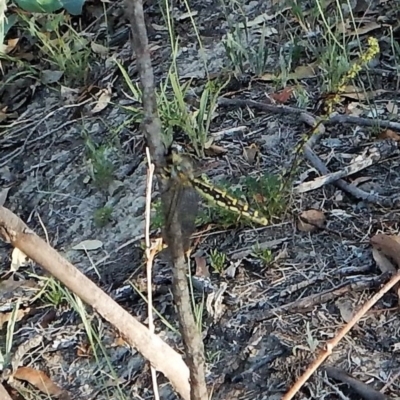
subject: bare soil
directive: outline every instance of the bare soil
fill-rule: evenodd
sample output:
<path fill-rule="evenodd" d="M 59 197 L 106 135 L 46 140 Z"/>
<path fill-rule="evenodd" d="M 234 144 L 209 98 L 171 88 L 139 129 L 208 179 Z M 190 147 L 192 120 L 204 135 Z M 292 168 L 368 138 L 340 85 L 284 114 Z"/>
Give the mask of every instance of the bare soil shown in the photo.
<path fill-rule="evenodd" d="M 210 270 L 210 278 L 214 291 L 227 283 L 222 309 L 216 318 L 211 315 L 212 307 L 204 312 L 203 333 L 207 359 L 207 379 L 213 390 L 213 399 L 279 399 L 315 357 L 317 350 L 341 328 L 350 314 L 376 292 L 381 273 L 373 259 L 368 239 L 379 231 L 395 234 L 398 230 L 397 210 L 356 199 L 330 185 L 305 194 L 289 196 L 287 211 L 262 228 L 240 227 L 203 233 L 193 253 L 208 260 L 212 249 L 227 253 L 227 267 L 238 266 L 231 276 Z M 137 123 L 127 123 L 132 115 L 121 107 L 134 104 L 126 95 L 129 91 L 117 66 L 107 67 L 104 58 L 93 63 L 91 82 L 103 89 L 112 81 L 112 101 L 101 113 L 92 115 L 89 106 L 68 105 L 60 96 L 60 85 L 38 85 L 18 111 L 18 117 L 4 129 L 0 138 L 0 176 L 3 187 L 11 186 L 5 204 L 31 227 L 142 322 L 146 324 L 147 306 L 134 288 L 145 290 L 145 272 L 142 251 L 146 181 L 145 143 Z M 9 296 L 3 295 L 2 313 L 9 312 L 18 297 L 28 313 L 17 323 L 13 349 L 38 334 L 44 337 L 41 345 L 25 355 L 25 364 L 46 372 L 54 382 L 66 389 L 77 399 L 153 398 L 149 366 L 138 353 L 119 342 L 118 334 L 91 310 L 87 310 L 103 344 L 94 358 L 81 318 L 67 303 L 54 308 L 44 299 L 32 301 L 42 283 L 30 273 L 43 274 L 39 266 L 29 266 L 18 271 L 14 278 L 25 283 Z M 219 107 L 210 132 L 216 132 L 244 125 L 245 131 L 220 137 L 216 143 L 228 152 L 202 160 L 203 169 L 216 184 L 223 178 L 238 186 L 242 176 L 280 175 L 293 164 L 295 146 L 309 128 L 294 115 L 267 113 L 248 108 Z M 379 390 L 387 383 L 385 394 L 394 398 L 400 395 L 400 382 L 390 380 L 400 369 L 398 350 L 400 326 L 395 309 L 398 301 L 396 293 L 388 293 L 343 340 L 326 363 L 348 371 L 356 378 Z M 184 4 L 175 5 L 172 12 L 176 20 L 175 34 L 181 38 L 178 65 L 182 79 L 192 79 L 193 99 L 203 90 L 206 76 L 204 57 L 210 74 L 218 77 L 226 73 L 228 62 L 222 41 L 229 28 L 220 2 L 203 1 L 190 4 L 204 47 L 200 52 L 190 18 L 178 19 L 186 12 Z M 325 135 L 313 149 L 332 171 L 340 169 L 354 155 L 361 154 L 376 141 L 376 129 L 349 124 L 327 126 Z M 382 120 L 390 116 L 384 105 L 391 101 L 398 105 L 398 81 L 387 48 L 388 28 L 382 27 L 368 33 L 380 39 L 382 53 L 369 74 L 359 75 L 367 91 L 387 90 L 372 99 Z M 395 156 L 348 179 L 369 191 L 389 196 L 400 189 L 399 158 Z M 155 71 L 158 83 L 167 75 L 170 57 L 169 39 L 158 4 L 145 5 Z M 292 34 L 306 41 L 304 33 L 289 12 L 285 11 L 267 21 L 278 33 L 267 38 L 269 48 L 268 71 L 277 71 L 280 55 Z M 123 15 L 122 3 L 110 10 L 109 23 L 113 31 L 110 51 L 122 59 L 132 79 L 137 82 L 136 66 L 129 39 L 129 26 Z M 170 264 L 161 254 L 154 266 L 154 304 L 159 313 L 177 329 L 177 321 L 170 289 L 171 281 Z M 323 371 L 318 371 L 301 390 L 296 399 L 318 399 L 361 398 L 346 386 L 327 378 Z M 260 80 L 250 74 L 233 80 L 223 93 L 234 93 L 234 97 L 262 101 L 277 89 L 274 83 Z M 92 181 L 85 137 L 106 148 L 105 157 L 113 166 L 113 181 L 101 188 Z M 296 226 L 298 212 L 314 208 L 324 211 L 327 217 L 326 230 L 300 232 Z M 249 22 L 261 14 L 274 15 L 279 9 L 269 1 L 254 0 L 242 7 Z M 180 337 L 156 317 L 156 332 L 178 351 L 183 351 Z M 387 1 L 380 5 L 371 2 L 371 22 L 385 13 L 391 25 L 398 2 Z M 318 76 L 301 81 L 310 95 L 310 113 L 322 90 Z M 256 244 L 271 248 L 271 262 L 241 252 Z M 319 174 L 303 158 L 292 184 Z M 103 247 L 86 253 L 72 249 L 81 241 L 99 239 Z M 95 224 L 95 212 L 104 207 L 112 208 L 111 220 L 101 228 Z M 248 163 L 242 150 L 254 143 L 260 148 L 259 164 Z M 5 272 L 10 264 L 11 248 L 1 243 L 2 266 Z M 168 384 L 160 377 L 161 399 L 177 398 Z M 299 63 L 307 65 L 314 61 L 305 51 Z M 255 42 L 260 25 L 254 24 L 249 31 Z M 183 132 L 176 132 L 177 140 L 188 146 Z M 240 13 L 230 10 L 231 19 L 242 21 Z M 0 341 L 4 342 L 7 327 L 3 324 Z M 363 111 L 362 117 L 371 116 L 370 108 Z M 363 47 L 366 36 L 360 36 Z M 200 303 L 202 293 L 196 292 Z M 309 303 L 301 302 L 310 296 Z"/>

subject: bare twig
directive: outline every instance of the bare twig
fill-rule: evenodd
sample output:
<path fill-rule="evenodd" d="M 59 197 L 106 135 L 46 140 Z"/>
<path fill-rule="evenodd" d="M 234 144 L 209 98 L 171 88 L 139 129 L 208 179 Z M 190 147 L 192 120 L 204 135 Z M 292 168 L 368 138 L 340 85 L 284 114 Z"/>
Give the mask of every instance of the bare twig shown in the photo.
<path fill-rule="evenodd" d="M 232 99 L 220 98 L 217 103 L 221 106 L 249 107 L 278 114 L 286 114 L 301 115 L 303 114 L 313 116 L 303 110 L 293 107 L 282 105 L 275 105 L 244 99 Z M 364 118 L 346 115 L 334 115 L 323 121 L 325 125 L 344 124 L 350 124 L 364 126 L 376 126 L 400 131 L 400 123 L 385 120 Z"/>
<path fill-rule="evenodd" d="M 23 221 L 6 208 L 0 206 L 0 238 L 16 247 L 31 259 L 41 266 L 93 308 L 105 319 L 115 326 L 130 345 L 134 347 L 160 371 L 169 379 L 176 390 L 186 399 L 190 399 L 189 372 L 181 356 L 177 353 L 156 335 L 152 333 L 99 288 L 95 284 L 25 225 Z"/>
<path fill-rule="evenodd" d="M 340 179 L 354 174 L 392 155 L 398 151 L 397 141 L 389 140 L 385 140 L 378 143 L 369 150 L 368 154 L 359 157 L 353 162 L 338 171 L 326 174 L 325 174 L 310 181 L 305 182 L 299 185 L 295 188 L 295 192 L 300 193 L 304 193 L 335 182 Z"/>
<path fill-rule="evenodd" d="M 345 383 L 349 386 L 359 395 L 366 400 L 389 400 L 389 397 L 372 388 L 368 385 L 354 378 L 350 375 L 344 371 L 338 368 L 328 366 L 323 368 L 329 377 L 337 381 Z"/>
<path fill-rule="evenodd" d="M 150 224 L 151 204 L 152 186 L 153 182 L 154 166 L 151 162 L 151 158 L 147 147 L 146 152 L 149 167 L 148 169 L 147 186 L 145 220 L 145 238 L 146 248 L 145 252 L 146 258 L 147 285 L 148 299 L 148 323 L 150 332 L 154 333 L 153 309 L 152 294 L 152 268 L 155 251 L 151 248 L 150 235 Z M 153 387 L 154 399 L 159 400 L 159 395 L 156 372 L 155 368 L 151 364 L 151 372 Z"/>
<path fill-rule="evenodd" d="M 11 396 L 9 395 L 7 391 L 1 383 L 0 384 L 0 398 L 3 400 L 12 400 Z"/>
<path fill-rule="evenodd" d="M 327 343 L 326 347 L 311 364 L 299 379 L 295 383 L 291 388 L 284 396 L 282 400 L 291 400 L 299 390 L 310 377 L 318 368 L 332 353 L 333 349 L 353 327 L 366 313 L 379 299 L 400 281 L 400 272 L 398 272 L 369 300 L 364 304 L 358 312 L 354 314 L 352 318 L 339 332 L 336 337 Z M 393 259 L 400 268 L 400 244 L 395 241 L 395 239 L 385 235 L 375 235 L 371 240 L 371 244 L 375 247 L 379 248 L 387 255 L 393 258 Z"/>
<path fill-rule="evenodd" d="M 390 128 L 396 130 L 400 130 L 400 123 L 376 119 L 372 119 L 356 117 L 344 115 L 335 115 L 323 121 L 319 126 L 316 133 L 313 134 L 304 146 L 304 155 L 309 161 L 323 176 L 331 173 L 319 157 L 314 153 L 312 149 L 325 132 L 325 125 L 342 124 L 357 124 L 361 126 L 376 126 Z M 221 98 L 217 101 L 220 106 L 227 107 L 231 106 L 236 107 L 249 107 L 273 113 L 280 114 L 297 115 L 300 120 L 314 128 L 317 124 L 317 117 L 303 110 L 293 107 L 281 105 L 276 105 L 244 99 L 231 99 Z M 397 201 L 397 197 L 389 198 L 365 192 L 355 186 L 348 183 L 342 179 L 338 179 L 333 184 L 342 190 L 359 199 L 373 203 L 378 203 L 384 205 L 392 205 L 394 201 Z"/>
<path fill-rule="evenodd" d="M 272 318 L 277 315 L 284 315 L 290 313 L 303 312 L 308 310 L 317 305 L 322 304 L 342 296 L 346 293 L 351 292 L 353 293 L 367 290 L 373 288 L 382 283 L 383 279 L 387 278 L 386 274 L 381 275 L 381 276 L 371 279 L 358 280 L 357 282 L 346 283 L 332 289 L 327 290 L 321 293 L 317 293 L 273 309 L 258 312 L 256 321 L 259 322 Z"/>
<path fill-rule="evenodd" d="M 204 349 L 201 336 L 196 326 L 192 311 L 186 272 L 187 267 L 183 245 L 181 226 L 177 213 L 173 212 L 165 230 L 165 237 L 169 239 L 167 243 L 172 256 L 173 266 L 173 294 L 178 313 L 180 328 L 186 353 L 186 358 L 190 373 L 190 400 L 207 400 L 208 396 L 205 379 L 204 360 Z M 144 117 L 142 123 L 142 129 L 153 160 L 155 164 L 161 191 L 161 198 L 165 217 L 169 215 L 171 198 L 170 182 L 162 178 L 162 168 L 167 164 L 164 156 L 165 150 L 162 143 L 161 124 L 157 111 L 156 95 L 154 85 L 154 77 L 150 55 L 142 1 L 138 0 L 125 0 L 127 16 L 130 22 L 132 33 L 132 39 L 136 56 L 136 62 L 141 82 Z M 184 391 L 179 393 L 187 399 L 188 394 Z"/>

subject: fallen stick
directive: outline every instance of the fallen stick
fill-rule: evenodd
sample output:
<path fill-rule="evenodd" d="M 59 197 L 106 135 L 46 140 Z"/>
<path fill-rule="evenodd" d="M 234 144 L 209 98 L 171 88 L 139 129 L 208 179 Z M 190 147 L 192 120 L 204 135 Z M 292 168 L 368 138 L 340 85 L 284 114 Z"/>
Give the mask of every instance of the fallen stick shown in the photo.
<path fill-rule="evenodd" d="M 176 352 L 156 335 L 152 333 L 98 287 L 88 278 L 64 258 L 54 249 L 27 227 L 24 222 L 8 209 L 0 206 L 0 237 L 20 250 L 28 257 L 40 265 L 88 304 L 92 306 L 101 316 L 117 328 L 126 341 L 140 352 L 153 366 L 167 377 L 177 392 L 186 400 L 190 400 L 189 372 L 188 368 L 180 355 Z"/>
<path fill-rule="evenodd" d="M 354 314 L 352 318 L 339 332 L 335 337 L 326 344 L 326 348 L 320 352 L 317 358 L 312 362 L 304 373 L 300 377 L 290 389 L 282 398 L 282 400 L 291 400 L 295 395 L 324 361 L 331 355 L 334 348 L 353 327 L 377 301 L 400 281 L 400 272 L 398 272 L 369 300 Z M 395 261 L 398 267 L 400 267 L 400 244 L 396 242 L 396 240 L 388 236 L 380 234 L 371 238 L 370 242 L 374 247 L 378 248 Z"/>

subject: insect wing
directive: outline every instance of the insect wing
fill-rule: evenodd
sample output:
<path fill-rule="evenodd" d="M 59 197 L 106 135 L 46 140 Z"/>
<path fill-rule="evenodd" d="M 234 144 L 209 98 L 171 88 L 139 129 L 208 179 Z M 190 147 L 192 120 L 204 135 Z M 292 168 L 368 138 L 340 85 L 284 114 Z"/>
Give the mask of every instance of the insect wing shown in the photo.
<path fill-rule="evenodd" d="M 190 184 L 186 184 L 174 179 L 170 179 L 170 187 L 168 191 L 168 200 L 167 202 L 169 206 L 166 215 L 165 227 L 163 230 L 163 239 L 169 247 L 169 235 L 166 233 L 169 232 L 174 217 L 176 217 L 180 223 L 184 250 L 187 251 L 190 245 L 190 237 L 195 230 L 195 220 L 198 209 L 199 197 L 197 193 Z"/>

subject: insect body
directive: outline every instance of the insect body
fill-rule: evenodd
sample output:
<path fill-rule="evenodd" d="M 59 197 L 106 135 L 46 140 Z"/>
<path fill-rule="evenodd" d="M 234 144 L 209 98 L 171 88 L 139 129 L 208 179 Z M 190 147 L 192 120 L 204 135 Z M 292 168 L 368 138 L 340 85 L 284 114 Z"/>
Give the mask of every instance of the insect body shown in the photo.
<path fill-rule="evenodd" d="M 201 196 L 210 202 L 224 209 L 246 218 L 260 225 L 267 225 L 269 221 L 256 210 L 251 209 L 248 203 L 242 200 L 232 196 L 225 191 L 201 179 L 194 176 L 193 167 L 190 161 L 187 157 L 183 157 L 177 154 L 173 154 L 172 159 L 171 166 L 165 170 L 166 175 L 178 182 L 183 186 L 190 186 L 196 190 Z"/>

